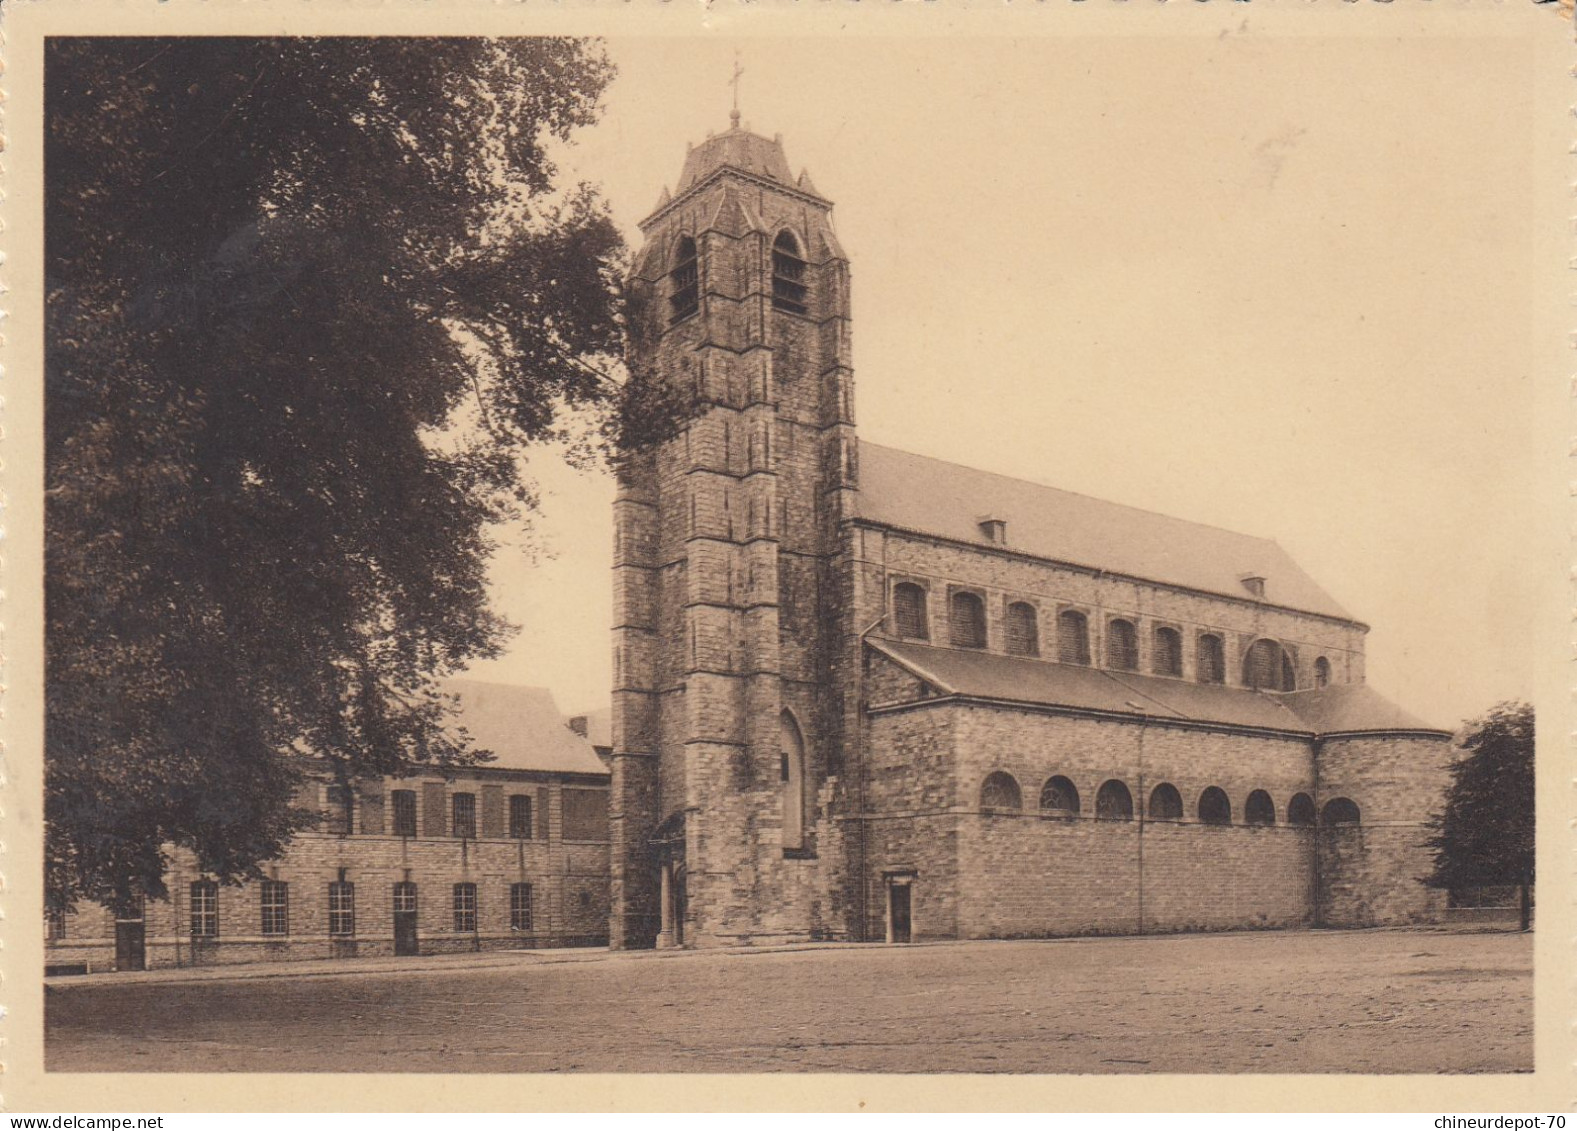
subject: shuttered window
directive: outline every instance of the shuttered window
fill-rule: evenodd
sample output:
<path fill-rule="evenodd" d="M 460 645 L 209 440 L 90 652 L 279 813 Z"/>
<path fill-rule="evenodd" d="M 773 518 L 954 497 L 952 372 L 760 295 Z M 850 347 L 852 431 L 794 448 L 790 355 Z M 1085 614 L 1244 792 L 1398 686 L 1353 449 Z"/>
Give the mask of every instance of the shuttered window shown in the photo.
<path fill-rule="evenodd" d="M 1258 689 L 1277 690 L 1288 690 L 1286 676 L 1291 664 L 1284 662 L 1284 654 L 1278 642 L 1262 638 L 1253 644 L 1245 657 L 1243 679 L 1245 686 Z"/>
<path fill-rule="evenodd" d="M 563 817 L 562 836 L 564 840 L 587 841 L 603 841 L 608 839 L 608 794 L 604 790 L 565 788 L 562 793 Z"/>
<path fill-rule="evenodd" d="M 360 831 L 365 835 L 383 835 L 385 818 L 384 807 L 384 783 L 380 780 L 360 782 L 355 789 L 360 809 Z"/>
<path fill-rule="evenodd" d="M 505 807 L 503 787 L 499 785 L 484 785 L 481 790 L 482 812 L 482 823 L 481 834 L 483 838 L 494 839 L 505 837 Z"/>
<path fill-rule="evenodd" d="M 327 787 L 327 811 L 326 831 L 333 835 L 347 835 L 351 833 L 353 825 L 352 820 L 353 805 L 351 789 L 343 785 L 335 784 Z"/>
<path fill-rule="evenodd" d="M 429 838 L 443 838 L 447 832 L 446 824 L 447 818 L 446 793 L 444 785 L 438 782 L 423 783 L 422 798 L 423 805 L 422 824 L 422 836 Z"/>

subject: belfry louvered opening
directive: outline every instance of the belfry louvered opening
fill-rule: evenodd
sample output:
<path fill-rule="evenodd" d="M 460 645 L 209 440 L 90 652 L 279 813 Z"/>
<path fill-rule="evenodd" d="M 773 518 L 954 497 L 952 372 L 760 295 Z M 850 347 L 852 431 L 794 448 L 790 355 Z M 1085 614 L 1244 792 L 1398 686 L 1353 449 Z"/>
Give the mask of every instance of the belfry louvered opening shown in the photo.
<path fill-rule="evenodd" d="M 671 322 L 677 322 L 695 313 L 698 309 L 699 283 L 697 247 L 693 238 L 686 236 L 678 242 L 670 275 L 670 286 Z"/>
<path fill-rule="evenodd" d="M 805 281 L 806 264 L 802 258 L 798 242 L 792 233 L 786 230 L 779 234 L 774 242 L 772 253 L 772 296 L 774 309 L 800 314 L 807 313 L 806 298 L 808 291 Z"/>

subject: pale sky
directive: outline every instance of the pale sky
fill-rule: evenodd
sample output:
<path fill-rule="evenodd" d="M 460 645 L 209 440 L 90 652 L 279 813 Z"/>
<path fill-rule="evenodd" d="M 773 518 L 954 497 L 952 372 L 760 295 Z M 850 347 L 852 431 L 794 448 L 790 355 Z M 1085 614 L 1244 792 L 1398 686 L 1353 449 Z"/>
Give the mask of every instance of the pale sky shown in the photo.
<path fill-rule="evenodd" d="M 1512 44 L 1489 39 L 1380 40 L 1222 35 L 1191 38 L 611 40 L 618 69 L 601 124 L 579 135 L 575 174 L 601 184 L 633 247 L 639 221 L 678 176 L 687 143 L 727 127 L 734 50 L 741 51 L 743 117 L 759 134 L 782 134 L 790 164 L 836 203 L 835 224 L 852 263 L 857 423 L 864 439 L 1278 540 L 1354 617 L 1368 623 L 1369 682 L 1407 709 L 1448 728 L 1503 698 L 1533 695 L 1531 532 L 1536 522 L 1530 159 L 1528 61 Z M 473 668 L 475 676 L 550 687 L 565 710 L 607 705 L 611 668 L 611 485 L 605 477 L 568 472 L 547 452 L 537 462 L 545 496 L 537 534 L 556 558 L 531 563 L 507 546 L 494 568 L 499 610 L 524 628 L 505 659 Z"/>

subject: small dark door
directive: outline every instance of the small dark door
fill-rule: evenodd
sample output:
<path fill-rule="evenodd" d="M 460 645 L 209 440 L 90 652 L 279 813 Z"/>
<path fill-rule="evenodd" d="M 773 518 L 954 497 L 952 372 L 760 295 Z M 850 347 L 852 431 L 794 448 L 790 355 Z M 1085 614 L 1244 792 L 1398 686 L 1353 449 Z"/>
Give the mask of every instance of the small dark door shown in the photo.
<path fill-rule="evenodd" d="M 145 970 L 145 924 L 142 919 L 136 920 L 116 920 L 116 970 L 121 971 Z"/>
<path fill-rule="evenodd" d="M 419 951 L 417 928 L 417 892 L 415 883 L 403 882 L 395 885 L 393 914 L 394 930 L 394 951 L 397 956 L 417 955 Z"/>
<path fill-rule="evenodd" d="M 895 943 L 909 943 L 911 939 L 911 884 L 891 884 L 889 888 L 891 941 Z"/>

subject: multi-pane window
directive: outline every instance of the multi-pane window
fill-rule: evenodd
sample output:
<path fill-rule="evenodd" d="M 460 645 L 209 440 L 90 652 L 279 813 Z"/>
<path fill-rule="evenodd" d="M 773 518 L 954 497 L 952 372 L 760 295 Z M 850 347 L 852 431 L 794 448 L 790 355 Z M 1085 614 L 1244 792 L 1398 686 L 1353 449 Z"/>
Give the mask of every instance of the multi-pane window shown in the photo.
<path fill-rule="evenodd" d="M 894 586 L 893 593 L 894 615 L 899 636 L 912 639 L 925 640 L 929 638 L 926 611 L 926 592 L 921 586 L 910 582 L 901 582 Z"/>
<path fill-rule="evenodd" d="M 677 322 L 695 313 L 698 308 L 698 261 L 695 241 L 688 236 L 682 238 L 677 245 L 673 267 L 670 274 L 671 321 Z"/>
<path fill-rule="evenodd" d="M 393 911 L 397 913 L 415 913 L 418 908 L 418 888 L 414 882 L 406 881 L 394 883 L 393 890 Z"/>
<path fill-rule="evenodd" d="M 477 891 L 475 883 L 459 883 L 454 886 L 454 928 L 456 932 L 473 933 L 477 931 Z"/>
<path fill-rule="evenodd" d="M 352 831 L 352 809 L 353 803 L 351 789 L 344 785 L 336 784 L 328 786 L 327 795 L 328 807 L 327 832 L 336 835 L 349 835 Z"/>
<path fill-rule="evenodd" d="M 59 941 L 66 939 L 67 935 L 66 916 L 64 910 L 56 908 L 46 910 L 45 931 L 46 940 Z"/>
<path fill-rule="evenodd" d="M 1222 638 L 1214 634 L 1202 634 L 1198 639 L 1196 670 L 1198 681 L 1202 683 L 1224 683 L 1225 664 Z"/>
<path fill-rule="evenodd" d="M 393 790 L 392 795 L 393 825 L 393 835 L 403 837 L 415 837 L 417 833 L 417 817 L 416 794 L 414 790 Z"/>
<path fill-rule="evenodd" d="M 328 894 L 328 912 L 329 932 L 330 936 L 352 936 L 355 932 L 354 895 L 354 884 L 346 881 L 337 881 L 329 883 Z"/>
<path fill-rule="evenodd" d="M 1022 795 L 1017 780 L 1007 772 L 997 771 L 988 775 L 982 785 L 980 799 L 981 807 L 989 809 L 1018 809 L 1022 807 Z"/>
<path fill-rule="evenodd" d="M 218 936 L 218 884 L 213 881 L 196 881 L 190 884 L 189 894 L 191 935 L 195 938 L 214 938 Z"/>
<path fill-rule="evenodd" d="M 968 591 L 957 591 L 952 594 L 949 603 L 949 617 L 950 639 L 953 646 L 978 649 L 986 647 L 986 623 L 984 602 L 979 595 Z"/>
<path fill-rule="evenodd" d="M 282 936 L 289 934 L 288 903 L 288 886 L 287 882 L 270 880 L 261 882 L 261 933 L 266 936 Z"/>
<path fill-rule="evenodd" d="M 1074 610 L 1065 610 L 1058 615 L 1058 657 L 1062 663 L 1089 665 L 1090 657 L 1088 622 L 1084 614 Z"/>
<path fill-rule="evenodd" d="M 1135 625 L 1131 622 L 1123 619 L 1114 619 L 1108 624 L 1107 647 L 1107 666 L 1112 669 L 1132 671 L 1138 669 L 1138 655 L 1137 632 Z"/>
<path fill-rule="evenodd" d="M 528 883 L 512 883 L 510 890 L 510 923 L 512 931 L 527 932 L 532 931 L 532 885 Z"/>
<path fill-rule="evenodd" d="M 516 794 L 509 797 L 509 836 L 516 839 L 532 839 L 533 833 L 532 798 L 528 795 Z"/>
<path fill-rule="evenodd" d="M 800 254 L 798 243 L 792 233 L 786 230 L 779 234 L 774 242 L 772 254 L 772 269 L 773 305 L 775 309 L 801 314 L 806 312 L 806 302 L 807 288 L 804 281 L 806 265 Z"/>
<path fill-rule="evenodd" d="M 455 793 L 452 798 L 453 820 L 453 835 L 458 838 L 467 839 L 476 839 L 476 796 L 471 793 Z"/>
<path fill-rule="evenodd" d="M 1153 669 L 1155 674 L 1169 676 L 1182 676 L 1182 636 L 1175 628 L 1159 627 L 1154 632 Z"/>
<path fill-rule="evenodd" d="M 1005 622 L 1005 643 L 1008 654 L 1026 656 L 1035 656 L 1039 654 L 1037 613 L 1034 606 L 1026 602 L 1013 602 L 1007 606 Z"/>

